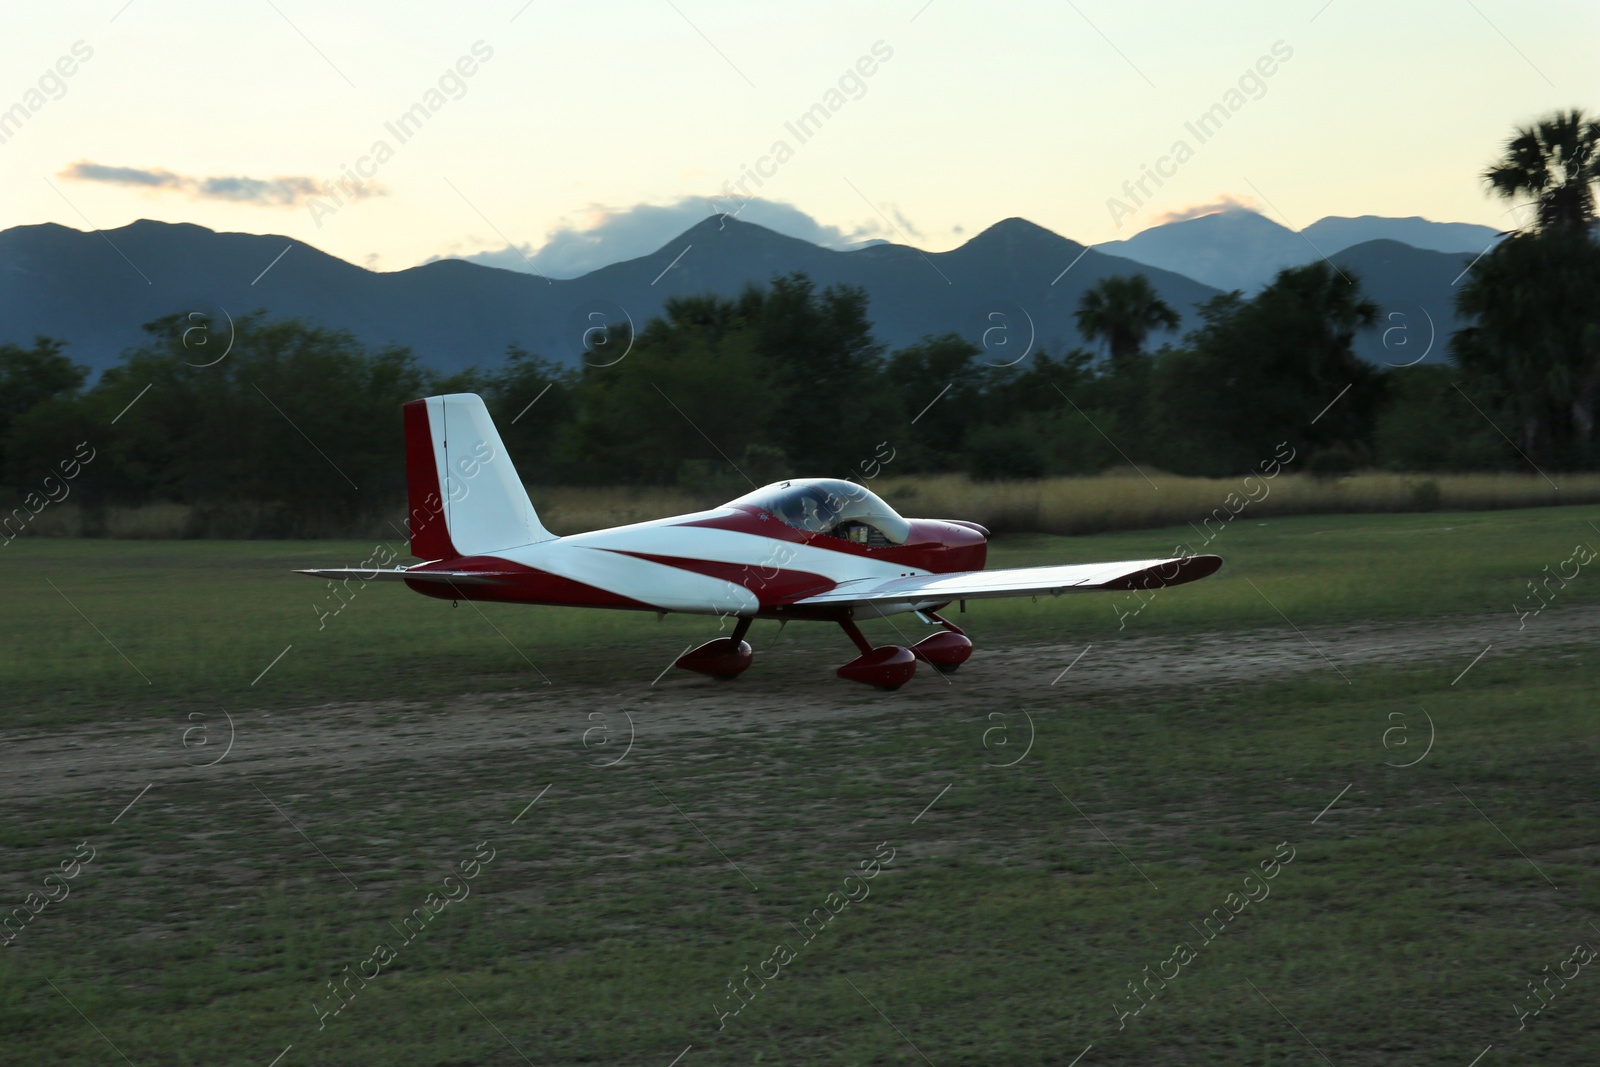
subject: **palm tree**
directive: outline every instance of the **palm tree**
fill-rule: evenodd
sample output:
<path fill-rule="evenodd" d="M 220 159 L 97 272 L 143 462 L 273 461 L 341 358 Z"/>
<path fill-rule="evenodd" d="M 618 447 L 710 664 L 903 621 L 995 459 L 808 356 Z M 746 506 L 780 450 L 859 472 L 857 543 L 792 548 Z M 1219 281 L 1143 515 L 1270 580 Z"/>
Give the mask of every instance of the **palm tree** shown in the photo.
<path fill-rule="evenodd" d="M 1472 325 L 1457 332 L 1454 339 L 1456 364 L 1501 383 L 1518 424 L 1516 435 L 1526 456 L 1563 465 L 1592 463 L 1600 383 L 1600 297 L 1594 280 L 1600 276 L 1600 246 L 1580 229 L 1514 235 L 1504 241 L 1472 271 L 1457 293 L 1457 309 Z"/>
<path fill-rule="evenodd" d="M 1104 278 L 1082 295 L 1075 316 L 1078 329 L 1089 341 L 1106 340 L 1113 369 L 1123 369 L 1140 355 L 1147 336 L 1154 329 L 1174 329 L 1180 324 L 1180 317 L 1158 294 L 1145 275 L 1138 274 L 1131 276 L 1116 275 Z"/>
<path fill-rule="evenodd" d="M 1600 122 L 1577 109 L 1552 113 L 1531 126 L 1516 129 L 1501 158 L 1482 175 L 1492 191 L 1505 200 L 1531 202 L 1537 211 L 1533 226 L 1502 241 L 1457 292 L 1457 307 L 1472 324 L 1454 336 L 1456 363 L 1500 384 L 1517 419 L 1521 450 L 1538 461 L 1580 466 L 1592 463 L 1600 390 L 1600 293 L 1593 280 L 1600 275 L 1600 242 L 1596 242 L 1596 187 L 1600 182 Z"/>
<path fill-rule="evenodd" d="M 1334 379 L 1344 372 L 1343 367 L 1356 358 L 1352 346 L 1356 334 L 1375 325 L 1381 308 L 1362 293 L 1359 278 L 1353 272 L 1347 273 L 1329 261 L 1321 260 L 1300 267 L 1283 269 L 1257 300 L 1274 299 L 1284 302 L 1312 324 L 1323 343 L 1318 347 L 1327 364 L 1316 369 L 1328 371 Z"/>
<path fill-rule="evenodd" d="M 1496 195 L 1509 201 L 1530 197 L 1536 207 L 1536 229 L 1545 232 L 1572 229 L 1588 229 L 1596 220 L 1595 184 L 1600 181 L 1600 122 L 1590 118 L 1578 109 L 1553 113 L 1531 126 L 1518 128 L 1507 143 L 1503 156 L 1482 175 Z"/>
<path fill-rule="evenodd" d="M 1359 276 L 1324 259 L 1280 271 L 1273 280 L 1253 301 L 1252 330 L 1241 339 L 1274 352 L 1267 365 L 1278 367 L 1285 380 L 1297 383 L 1304 390 L 1301 401 L 1307 414 L 1326 403 L 1330 406 L 1301 432 L 1310 445 L 1358 452 L 1371 427 L 1370 419 L 1377 400 L 1376 371 L 1354 352 L 1355 335 L 1376 325 L 1381 308 L 1363 294 Z M 1260 384 L 1246 387 L 1258 402 L 1271 388 L 1269 375 Z M 1330 404 L 1346 390 L 1351 390 L 1350 397 L 1336 406 Z"/>

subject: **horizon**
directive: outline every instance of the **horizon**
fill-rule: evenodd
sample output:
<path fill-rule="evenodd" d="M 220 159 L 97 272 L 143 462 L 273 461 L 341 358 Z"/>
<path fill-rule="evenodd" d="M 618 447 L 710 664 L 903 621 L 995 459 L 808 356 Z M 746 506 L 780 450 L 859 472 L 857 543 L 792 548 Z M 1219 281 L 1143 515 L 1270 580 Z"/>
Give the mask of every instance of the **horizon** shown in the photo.
<path fill-rule="evenodd" d="M 580 7 L 534 8 L 518 0 L 461 13 L 361 4 L 330 13 L 281 4 L 238 12 L 182 0 L 169 8 L 114 0 L 92 8 L 25 12 L 0 47 L 16 78 L 0 98 L 0 168 L 11 188 L 0 228 L 44 222 L 109 231 L 140 218 L 295 238 L 354 264 L 389 272 L 446 257 L 569 275 L 643 254 L 719 207 L 743 220 L 832 249 L 880 239 L 935 252 L 957 247 L 995 221 L 1017 216 L 1092 247 L 1223 206 L 1247 207 L 1296 232 L 1322 217 L 1413 217 L 1425 202 L 1433 219 L 1514 228 L 1477 177 L 1517 125 L 1553 109 L 1587 103 L 1565 86 L 1580 84 L 1600 14 L 1570 0 L 1551 13 L 1573 32 L 1539 38 L 1521 29 L 1508 5 L 1472 5 L 1451 16 L 1388 9 L 1379 35 L 1354 0 L 1310 0 L 1287 8 L 1256 2 L 1216 14 L 1169 4 L 1158 16 L 1087 3 L 1065 11 L 1035 2 L 997 14 L 926 0 L 857 9 L 832 0 L 801 23 L 722 2 L 633 5 L 626 20 Z"/>
<path fill-rule="evenodd" d="M 109 230 L 115 232 L 143 223 L 172 226 L 195 226 L 219 235 L 288 238 L 367 272 L 377 274 L 393 274 L 438 262 L 452 261 L 522 274 L 534 274 L 529 270 L 502 262 L 491 262 L 482 257 L 434 256 L 417 263 L 385 269 L 347 259 L 311 240 L 271 231 L 219 230 L 192 221 L 139 217 Z M 957 250 L 1005 223 L 1015 221 L 1040 228 L 1064 240 L 1154 269 L 1172 269 L 1151 266 L 1134 259 L 1123 249 L 1106 249 L 1057 232 L 1023 216 L 1014 215 L 999 219 L 975 230 L 954 246 L 944 249 L 931 249 L 881 238 L 873 238 L 842 247 L 830 247 L 772 226 L 742 218 L 728 212 L 726 220 L 756 227 L 828 250 L 847 253 L 881 245 L 897 245 L 936 255 Z M 1279 226 L 1279 222 L 1256 209 L 1231 205 L 1214 211 L 1158 222 L 1138 232 L 1105 244 L 1115 244 L 1163 227 L 1228 214 L 1250 214 Z M 650 249 L 597 263 L 590 271 L 659 253 L 676 238 L 696 227 L 719 217 L 712 215 L 694 221 Z M 1453 220 L 1432 219 L 1421 215 L 1395 216 L 1349 216 L 1329 215 L 1313 220 L 1305 228 L 1331 220 L 1357 221 L 1368 219 L 1391 221 L 1419 221 L 1433 225 L 1474 225 Z M 6 230 L 39 225 L 54 225 L 82 234 L 107 232 L 50 220 L 39 223 L 21 223 Z M 572 280 L 583 275 L 548 274 L 553 281 Z M 1283 227 L 1286 232 L 1299 234 L 1304 231 Z"/>

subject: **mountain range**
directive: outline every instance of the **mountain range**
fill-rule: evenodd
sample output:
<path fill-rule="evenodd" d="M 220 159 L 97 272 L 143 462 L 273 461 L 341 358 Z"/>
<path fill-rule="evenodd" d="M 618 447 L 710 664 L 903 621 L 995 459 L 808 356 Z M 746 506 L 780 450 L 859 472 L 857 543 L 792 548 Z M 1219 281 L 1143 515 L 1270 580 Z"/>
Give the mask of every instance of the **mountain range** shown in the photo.
<path fill-rule="evenodd" d="M 1325 219 L 1298 234 L 1249 211 L 1232 211 L 1155 228 L 1123 242 L 1089 248 L 1017 217 L 997 223 L 953 250 L 934 253 L 887 242 L 847 251 L 831 250 L 726 216 L 711 216 L 648 255 L 603 267 L 577 278 L 557 280 L 449 259 L 388 273 L 371 272 L 289 237 L 217 232 L 195 225 L 141 220 L 115 230 L 84 232 L 50 223 L 0 230 L 0 340 L 25 343 L 40 334 L 66 339 L 72 357 L 98 371 L 114 364 L 120 351 L 145 340 L 139 325 L 164 315 L 194 311 L 234 317 L 258 308 L 348 330 L 365 343 L 409 345 L 425 364 L 442 371 L 497 364 L 510 343 L 563 362 L 579 359 L 586 329 L 626 318 L 640 327 L 674 296 L 713 292 L 730 295 L 782 272 L 803 271 L 818 285 L 855 284 L 867 290 L 876 337 L 892 349 L 929 334 L 960 333 L 984 347 L 989 362 L 1008 362 L 1041 345 L 1053 352 L 1084 343 L 1072 320 L 1079 298 L 1095 282 L 1114 274 L 1143 273 L 1189 328 L 1196 323 L 1195 306 L 1226 288 L 1255 289 L 1277 269 L 1327 256 L 1339 269 L 1359 275 L 1364 291 L 1384 309 L 1384 323 L 1359 341 L 1363 356 L 1392 363 L 1440 359 L 1454 322 L 1452 288 L 1488 228 L 1405 219 Z"/>
<path fill-rule="evenodd" d="M 1362 243 L 1384 240 L 1400 243 L 1418 250 L 1477 255 L 1499 239 L 1496 230 L 1475 224 L 1433 222 L 1417 217 L 1402 218 L 1329 216 L 1297 232 L 1251 210 L 1233 209 L 1153 227 L 1126 240 L 1100 243 L 1096 250 L 1185 275 L 1221 290 L 1241 289 L 1249 295 L 1268 283 L 1279 270 L 1323 257 L 1333 257 Z"/>

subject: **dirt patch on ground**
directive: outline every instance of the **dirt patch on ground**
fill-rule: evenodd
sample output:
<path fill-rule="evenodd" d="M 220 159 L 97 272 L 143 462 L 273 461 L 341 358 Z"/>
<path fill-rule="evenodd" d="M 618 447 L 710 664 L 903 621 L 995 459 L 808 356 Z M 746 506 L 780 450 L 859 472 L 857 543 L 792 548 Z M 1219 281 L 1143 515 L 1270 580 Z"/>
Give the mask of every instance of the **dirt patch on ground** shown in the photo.
<path fill-rule="evenodd" d="M 146 786 L 210 775 L 303 772 L 333 777 L 383 764 L 422 760 L 435 767 L 504 750 L 565 749 L 599 766 L 625 756 L 630 745 L 673 736 L 782 729 L 895 713 L 960 713 L 1082 694 L 1242 684 L 1318 670 L 1348 678 L 1365 667 L 1436 662 L 1442 670 L 1469 672 L 1485 656 L 1517 655 L 1530 649 L 1600 640 L 1600 607 L 1577 607 L 1530 618 L 1521 630 L 1512 613 L 1297 629 L 1288 623 L 1276 629 L 1151 637 L 1128 633 L 1091 645 L 1035 644 L 978 650 L 957 675 L 947 678 L 925 667 L 898 693 L 882 693 L 833 678 L 837 655 L 783 644 L 760 652 L 751 671 L 734 682 L 718 682 L 673 670 L 655 684 L 591 682 L 488 695 L 465 694 L 443 702 L 368 701 L 314 706 L 217 710 L 166 723 L 109 724 L 4 735 L 7 773 L 0 777 L 0 796 L 15 803 L 95 790 L 133 796 Z"/>

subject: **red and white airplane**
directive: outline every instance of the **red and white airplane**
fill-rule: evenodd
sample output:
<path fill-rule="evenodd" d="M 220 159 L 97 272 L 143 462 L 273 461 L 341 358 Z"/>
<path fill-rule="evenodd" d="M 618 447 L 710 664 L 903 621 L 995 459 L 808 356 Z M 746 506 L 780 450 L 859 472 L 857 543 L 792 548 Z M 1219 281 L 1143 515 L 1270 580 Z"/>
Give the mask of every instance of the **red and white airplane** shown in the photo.
<path fill-rule="evenodd" d="M 404 404 L 411 552 L 426 563 L 391 570 L 350 568 L 302 570 L 320 578 L 402 581 L 415 591 L 438 598 L 700 614 L 735 619 L 732 635 L 711 640 L 678 658 L 676 667 L 731 679 L 751 666 L 752 650 L 743 639 L 756 618 L 837 622 L 861 653 L 836 671 L 840 677 L 894 690 L 911 679 L 919 659 L 944 672 L 954 671 L 972 654 L 972 641 L 937 612 L 955 601 L 1101 590 L 1136 590 L 1184 584 L 1213 574 L 1223 561 L 1214 555 L 984 571 L 988 531 L 972 521 L 903 518 L 865 486 L 833 478 L 794 479 L 768 485 L 711 510 L 569 536 L 557 536 L 543 527 L 480 396 L 454 393 Z M 908 613 L 941 629 L 909 646 L 870 644 L 854 620 Z"/>

